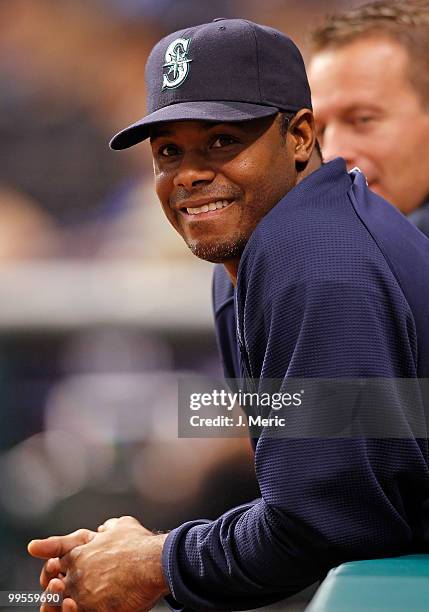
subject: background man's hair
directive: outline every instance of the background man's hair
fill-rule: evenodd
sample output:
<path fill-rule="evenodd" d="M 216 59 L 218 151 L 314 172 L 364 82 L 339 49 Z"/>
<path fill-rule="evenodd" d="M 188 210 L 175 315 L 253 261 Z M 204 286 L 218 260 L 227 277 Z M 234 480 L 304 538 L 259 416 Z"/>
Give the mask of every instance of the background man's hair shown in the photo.
<path fill-rule="evenodd" d="M 328 16 L 323 24 L 318 27 L 312 34 L 313 50 L 317 52 L 328 47 L 340 47 L 357 39 L 374 35 L 378 36 L 384 35 L 397 42 L 405 48 L 408 53 L 409 61 L 409 78 L 416 91 L 421 95 L 425 106 L 429 108 L 429 0 L 382 0 L 377 2 L 369 3 L 353 9 Z"/>

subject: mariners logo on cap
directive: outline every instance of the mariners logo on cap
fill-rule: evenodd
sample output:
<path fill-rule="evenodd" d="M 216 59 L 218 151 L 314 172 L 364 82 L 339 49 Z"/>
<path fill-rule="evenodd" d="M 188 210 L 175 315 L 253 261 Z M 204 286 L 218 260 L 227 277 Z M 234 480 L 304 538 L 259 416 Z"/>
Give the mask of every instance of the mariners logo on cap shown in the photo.
<path fill-rule="evenodd" d="M 187 55 L 190 39 L 178 38 L 171 43 L 167 48 L 165 55 L 165 62 L 163 67 L 167 69 L 163 76 L 163 81 L 162 90 L 167 88 L 171 89 L 176 88 L 182 84 L 188 75 L 189 69 L 189 64 L 192 60 L 188 59 Z"/>

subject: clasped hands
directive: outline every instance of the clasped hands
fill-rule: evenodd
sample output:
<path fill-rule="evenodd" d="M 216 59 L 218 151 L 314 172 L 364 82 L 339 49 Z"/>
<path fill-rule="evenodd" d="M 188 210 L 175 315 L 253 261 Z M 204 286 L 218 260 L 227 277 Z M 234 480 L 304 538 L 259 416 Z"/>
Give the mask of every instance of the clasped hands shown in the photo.
<path fill-rule="evenodd" d="M 156 535 L 142 526 L 134 517 L 125 517 L 109 519 L 95 531 L 81 529 L 70 534 L 31 541 L 28 546 L 28 551 L 32 556 L 46 560 L 40 575 L 40 585 L 51 593 L 60 593 L 64 597 L 61 612 L 144 612 L 151 609 L 161 597 L 169 593 L 169 589 L 162 570 L 162 550 L 167 534 Z M 60 608 L 44 603 L 39 612 L 59 612 Z"/>

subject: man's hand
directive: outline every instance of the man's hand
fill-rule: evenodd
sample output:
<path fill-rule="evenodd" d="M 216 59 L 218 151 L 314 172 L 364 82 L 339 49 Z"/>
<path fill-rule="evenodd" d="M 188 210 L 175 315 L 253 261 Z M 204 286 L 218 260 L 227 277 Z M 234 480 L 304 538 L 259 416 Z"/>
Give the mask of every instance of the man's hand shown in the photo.
<path fill-rule="evenodd" d="M 48 560 L 42 570 L 40 580 L 42 587 L 52 592 L 62 592 L 66 598 L 63 604 L 63 612 L 108 612 L 139 612 L 152 609 L 158 599 L 169 592 L 162 570 L 161 557 L 166 534 L 156 535 L 146 529 L 133 517 L 123 517 L 119 519 L 109 519 L 99 528 L 98 533 L 87 530 L 80 530 L 65 536 L 56 536 L 42 540 L 34 540 L 29 544 L 28 549 L 31 555 Z M 42 606 L 41 612 L 59 611 L 57 608 Z"/>

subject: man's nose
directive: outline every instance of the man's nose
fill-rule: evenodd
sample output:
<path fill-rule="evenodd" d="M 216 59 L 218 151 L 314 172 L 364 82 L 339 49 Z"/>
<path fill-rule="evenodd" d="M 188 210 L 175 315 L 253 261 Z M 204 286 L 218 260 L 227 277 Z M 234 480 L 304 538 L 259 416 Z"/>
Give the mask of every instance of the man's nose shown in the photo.
<path fill-rule="evenodd" d="M 351 167 L 355 166 L 356 153 L 354 149 L 352 140 L 353 136 L 343 127 L 333 124 L 328 124 L 325 128 L 321 144 L 322 152 L 324 161 L 330 161 L 339 156 L 344 158 L 348 166 Z"/>
<path fill-rule="evenodd" d="M 216 174 L 214 170 L 207 160 L 203 155 L 196 153 L 188 153 L 183 156 L 179 167 L 173 180 L 175 186 L 177 187 L 181 186 L 189 191 L 201 184 L 212 182 Z"/>

